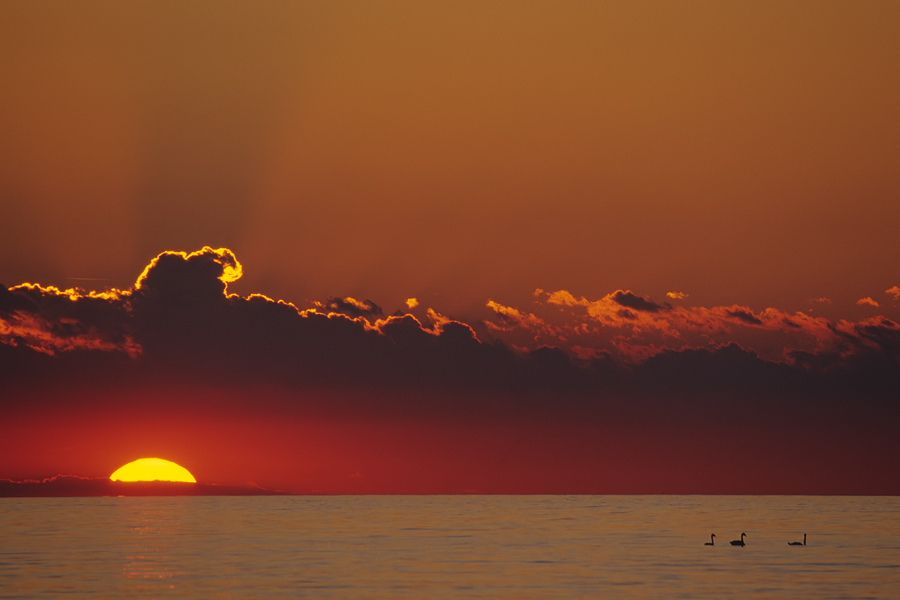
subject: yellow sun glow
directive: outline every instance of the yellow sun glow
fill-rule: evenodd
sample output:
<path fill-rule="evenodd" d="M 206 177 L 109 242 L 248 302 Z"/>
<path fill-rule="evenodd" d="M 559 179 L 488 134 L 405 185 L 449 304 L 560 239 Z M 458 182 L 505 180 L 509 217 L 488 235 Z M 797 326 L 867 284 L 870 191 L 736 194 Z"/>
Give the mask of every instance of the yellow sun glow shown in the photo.
<path fill-rule="evenodd" d="M 196 480 L 188 470 L 173 462 L 158 458 L 142 458 L 129 463 L 116 470 L 109 478 L 114 481 L 134 482 L 139 481 L 167 481 L 196 483 Z"/>

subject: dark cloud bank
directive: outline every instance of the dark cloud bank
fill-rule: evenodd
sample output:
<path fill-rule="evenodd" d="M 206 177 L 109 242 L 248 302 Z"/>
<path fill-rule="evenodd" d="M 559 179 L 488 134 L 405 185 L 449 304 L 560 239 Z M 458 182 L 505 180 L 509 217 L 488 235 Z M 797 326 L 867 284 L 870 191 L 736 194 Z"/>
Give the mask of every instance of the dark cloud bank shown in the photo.
<path fill-rule="evenodd" d="M 784 452 L 801 452 L 792 463 L 798 469 L 815 460 L 816 448 L 828 448 L 820 460 L 844 460 L 842 468 L 815 467 L 821 485 L 784 489 L 763 486 L 749 491 L 839 493 L 900 493 L 900 444 L 896 443 L 900 398 L 900 337 L 894 324 L 871 322 L 829 352 L 795 352 L 784 362 L 765 361 L 734 343 L 718 347 L 664 351 L 636 364 L 620 364 L 604 353 L 583 361 L 549 346 L 522 352 L 499 341 L 479 340 L 470 325 L 437 316 L 425 324 L 410 315 L 381 318 L 382 310 L 372 302 L 335 298 L 307 311 L 260 296 L 227 295 L 227 281 L 240 277 L 240 266 L 229 251 L 208 249 L 192 254 L 164 253 L 147 268 L 132 291 L 92 295 L 67 293 L 41 287 L 0 288 L 2 411 L 12 416 L 79 403 L 89 406 L 107 390 L 185 386 L 224 390 L 253 390 L 253 394 L 229 395 L 228 406 L 213 408 L 235 412 L 272 411 L 286 419 L 315 413 L 350 419 L 376 416 L 470 423 L 537 422 L 622 431 L 646 440 L 648 452 L 667 452 L 658 439 L 704 439 L 722 446 L 739 445 L 752 455 L 754 445 L 783 444 Z M 657 312 L 670 309 L 628 293 L 615 298 L 625 308 Z M 863 472 L 864 478 L 842 483 L 843 473 Z M 327 389 L 322 395 L 298 392 Z"/>

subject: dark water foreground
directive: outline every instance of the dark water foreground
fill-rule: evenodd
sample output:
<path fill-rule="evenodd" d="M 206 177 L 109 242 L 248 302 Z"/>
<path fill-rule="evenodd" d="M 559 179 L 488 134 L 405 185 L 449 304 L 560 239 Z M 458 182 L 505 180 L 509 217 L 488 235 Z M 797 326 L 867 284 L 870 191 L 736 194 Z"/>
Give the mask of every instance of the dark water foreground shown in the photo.
<path fill-rule="evenodd" d="M 0 598 L 326 598 L 340 599 L 377 598 L 900 598 L 900 497 L 653 496 L 264 496 L 232 497 L 0 498 Z M 727 542 L 746 532 L 746 547 L 731 547 Z M 787 546 L 788 541 L 800 541 L 807 532 L 808 546 Z M 711 532 L 717 534 L 716 546 L 704 546 Z"/>

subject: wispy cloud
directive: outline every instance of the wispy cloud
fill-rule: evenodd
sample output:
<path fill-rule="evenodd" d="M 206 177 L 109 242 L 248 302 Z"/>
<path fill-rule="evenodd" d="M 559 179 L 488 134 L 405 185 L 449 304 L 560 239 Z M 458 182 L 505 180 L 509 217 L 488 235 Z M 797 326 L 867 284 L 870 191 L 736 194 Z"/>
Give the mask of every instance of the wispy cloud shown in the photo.
<path fill-rule="evenodd" d="M 865 297 L 860 299 L 855 303 L 858 305 L 868 305 L 874 307 L 879 307 L 879 303 L 870 297 Z"/>

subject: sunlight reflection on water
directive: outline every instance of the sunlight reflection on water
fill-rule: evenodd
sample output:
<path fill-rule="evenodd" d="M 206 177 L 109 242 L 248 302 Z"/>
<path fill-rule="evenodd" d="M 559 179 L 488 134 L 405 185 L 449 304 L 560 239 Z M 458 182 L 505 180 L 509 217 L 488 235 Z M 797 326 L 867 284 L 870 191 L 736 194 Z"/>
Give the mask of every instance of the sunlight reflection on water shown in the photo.
<path fill-rule="evenodd" d="M 0 598 L 93 596 L 116 598 L 519 598 L 749 598 L 897 598 L 900 584 L 900 497 L 654 496 L 300 496 L 294 497 L 240 497 L 0 499 Z M 744 549 L 727 544 L 747 532 Z M 791 547 L 786 542 L 801 540 L 807 532 L 809 546 Z M 704 546 L 711 532 L 717 534 L 715 547 Z"/>

